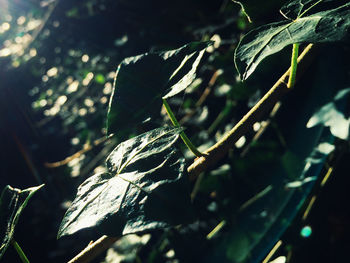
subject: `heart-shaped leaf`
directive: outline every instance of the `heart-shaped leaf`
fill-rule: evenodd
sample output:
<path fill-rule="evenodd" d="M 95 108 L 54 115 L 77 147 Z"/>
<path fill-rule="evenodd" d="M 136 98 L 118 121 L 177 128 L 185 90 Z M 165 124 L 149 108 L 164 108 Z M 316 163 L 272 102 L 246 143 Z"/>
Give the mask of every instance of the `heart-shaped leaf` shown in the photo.
<path fill-rule="evenodd" d="M 59 229 L 58 237 L 75 233 L 81 229 L 92 228 L 104 234 L 118 236 L 133 233 L 138 233 L 166 227 L 192 221 L 193 212 L 189 198 L 187 179 L 184 175 L 184 159 L 180 157 L 174 145 L 182 129 L 178 128 L 159 128 L 143 134 L 119 144 L 112 152 L 107 159 L 109 173 L 97 174 L 87 179 L 78 189 L 77 195 L 71 206 L 66 213 Z"/>
<path fill-rule="evenodd" d="M 309 16 L 300 18 L 292 22 L 284 21 L 264 25 L 249 32 L 240 42 L 235 51 L 235 65 L 242 79 L 245 80 L 251 75 L 262 60 L 271 55 L 278 52 L 288 45 L 296 43 L 307 43 L 330 42 L 343 40 L 348 37 L 348 32 L 350 24 L 350 2 L 340 7 L 331 10 L 319 12 Z"/>
<path fill-rule="evenodd" d="M 14 188 L 8 185 L 3 190 L 0 199 L 0 236 L 1 240 L 0 255 L 0 259 L 1 259 L 9 245 L 13 237 L 16 225 L 23 210 L 26 206 L 29 200 L 35 192 L 45 185 L 42 185 L 22 190 Z"/>
<path fill-rule="evenodd" d="M 334 136 L 344 140 L 348 140 L 349 138 L 350 118 L 346 118 L 346 117 L 341 109 L 344 108 L 344 104 L 346 99 L 348 99 L 350 92 L 350 88 L 341 90 L 337 93 L 332 102 L 326 104 L 319 109 L 309 120 L 307 124 L 307 128 L 311 128 L 317 125 L 323 125 L 329 128 L 331 132 Z"/>
<path fill-rule="evenodd" d="M 192 42 L 178 49 L 169 51 L 154 53 L 149 53 L 125 59 L 119 65 L 117 71 L 113 89 L 110 100 L 107 118 L 107 127 L 108 133 L 113 133 L 126 125 L 143 121 L 157 112 L 159 112 L 162 102 L 160 98 L 163 96 L 165 98 L 173 96 L 184 90 L 194 80 L 196 69 L 203 55 L 205 50 L 213 42 Z"/>

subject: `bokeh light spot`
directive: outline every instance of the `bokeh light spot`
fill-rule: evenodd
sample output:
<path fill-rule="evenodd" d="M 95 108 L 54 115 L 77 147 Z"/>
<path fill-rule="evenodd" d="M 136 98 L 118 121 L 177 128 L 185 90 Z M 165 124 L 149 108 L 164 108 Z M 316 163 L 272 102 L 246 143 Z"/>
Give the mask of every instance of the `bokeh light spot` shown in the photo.
<path fill-rule="evenodd" d="M 4 32 L 10 29 L 10 24 L 8 22 L 4 22 L 1 26 L 2 32 Z"/>
<path fill-rule="evenodd" d="M 80 83 L 76 80 L 72 82 L 71 83 L 71 79 L 69 77 L 67 80 L 67 83 L 70 83 L 67 89 L 67 93 L 72 93 L 77 91 L 79 84 Z"/>
<path fill-rule="evenodd" d="M 312 233 L 312 228 L 309 226 L 305 226 L 301 229 L 300 234 L 301 236 L 305 238 L 310 237 Z"/>
<path fill-rule="evenodd" d="M 81 59 L 83 60 L 81 61 L 85 63 L 89 61 L 89 56 L 86 54 L 84 54 Z"/>
<path fill-rule="evenodd" d="M 50 77 L 56 76 L 58 72 L 58 71 L 57 67 L 53 67 L 51 68 L 47 71 L 47 75 Z"/>
<path fill-rule="evenodd" d="M 112 84 L 110 82 L 106 82 L 104 86 L 103 93 L 107 95 L 111 93 L 112 91 Z"/>
<path fill-rule="evenodd" d="M 25 23 L 26 19 L 24 16 L 20 16 L 17 20 L 17 24 L 19 25 L 23 25 Z"/>
<path fill-rule="evenodd" d="M 246 140 L 245 136 L 241 136 L 240 138 L 235 144 L 236 147 L 239 148 L 243 147 L 246 141 Z"/>

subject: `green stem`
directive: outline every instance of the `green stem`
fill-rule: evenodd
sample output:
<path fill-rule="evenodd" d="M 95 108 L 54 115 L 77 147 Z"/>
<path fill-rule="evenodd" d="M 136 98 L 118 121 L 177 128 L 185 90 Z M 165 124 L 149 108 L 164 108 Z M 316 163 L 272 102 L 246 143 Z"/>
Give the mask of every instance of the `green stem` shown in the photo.
<path fill-rule="evenodd" d="M 183 141 L 188 148 L 195 156 L 199 157 L 203 155 L 202 153 L 198 151 L 198 149 L 194 146 L 190 140 L 183 131 L 180 134 L 180 136 Z M 175 127 L 180 127 L 180 125 L 175 117 L 175 116 L 166 100 L 167 99 L 163 99 L 163 104 L 170 119 L 172 123 Z"/>
<path fill-rule="evenodd" d="M 293 47 L 291 61 L 291 69 L 289 78 L 288 82 L 287 87 L 290 88 L 294 87 L 295 83 L 297 67 L 298 52 L 299 48 L 299 44 L 298 43 L 294 43 L 296 44 L 293 44 Z"/>
<path fill-rule="evenodd" d="M 30 263 L 28 259 L 19 245 L 14 239 L 12 242 L 12 244 L 17 252 L 19 256 L 23 263 Z"/>

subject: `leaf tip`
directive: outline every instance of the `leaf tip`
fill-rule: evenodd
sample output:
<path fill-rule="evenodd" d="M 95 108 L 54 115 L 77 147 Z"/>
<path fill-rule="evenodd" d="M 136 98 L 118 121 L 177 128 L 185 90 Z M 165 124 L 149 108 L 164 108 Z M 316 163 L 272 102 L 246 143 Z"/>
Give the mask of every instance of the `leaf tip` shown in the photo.
<path fill-rule="evenodd" d="M 67 231 L 66 230 L 66 226 L 63 221 L 62 221 L 59 227 L 56 238 L 57 238 L 57 240 L 63 237 L 64 236 L 68 235 Z"/>

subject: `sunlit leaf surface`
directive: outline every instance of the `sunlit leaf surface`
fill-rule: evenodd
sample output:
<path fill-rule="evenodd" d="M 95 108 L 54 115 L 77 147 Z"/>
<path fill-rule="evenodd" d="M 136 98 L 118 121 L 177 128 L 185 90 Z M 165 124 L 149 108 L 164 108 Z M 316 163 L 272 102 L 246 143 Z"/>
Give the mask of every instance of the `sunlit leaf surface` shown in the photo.
<path fill-rule="evenodd" d="M 309 16 L 299 18 L 293 22 L 283 21 L 264 25 L 249 32 L 240 42 L 235 52 L 235 61 L 236 67 L 240 75 L 243 80 L 247 79 L 255 70 L 261 61 L 267 57 L 280 51 L 285 47 L 294 43 L 309 43 L 330 42 L 342 40 L 348 37 L 348 31 L 350 24 L 350 2 L 340 7 L 327 11 L 319 12 Z"/>
<path fill-rule="evenodd" d="M 0 199 L 0 236 L 1 240 L 0 255 L 0 259 L 1 259 L 9 245 L 13 237 L 16 225 L 23 210 L 26 206 L 29 200 L 37 190 L 44 186 L 42 185 L 30 188 L 23 190 L 17 189 L 10 186 L 6 186 L 3 190 Z"/>
<path fill-rule="evenodd" d="M 122 143 L 117 146 L 107 159 L 108 173 L 96 174 L 89 178 L 79 187 L 77 195 L 71 206 L 66 213 L 59 229 L 58 237 L 71 234 L 86 228 L 93 228 L 102 233 L 117 236 L 133 233 L 138 233 L 163 228 L 187 222 L 193 217 L 187 186 L 187 179 L 184 175 L 184 161 L 176 151 L 174 145 L 182 129 L 177 128 L 159 128 L 143 134 Z"/>
<path fill-rule="evenodd" d="M 167 98 L 175 95 L 187 88 L 195 78 L 196 69 L 205 50 L 212 42 L 192 42 L 176 50 L 154 53 L 149 53 L 125 59 L 118 67 L 112 94 L 110 100 L 107 119 L 107 127 L 109 133 L 113 133 L 123 128 L 127 125 L 143 121 L 160 110 L 161 104 L 161 97 Z"/>
<path fill-rule="evenodd" d="M 348 98 L 350 92 L 349 88 L 338 92 L 333 101 L 328 103 L 320 108 L 310 119 L 307 124 L 307 128 L 311 128 L 317 125 L 322 125 L 328 127 L 333 135 L 341 139 L 345 140 L 349 139 L 350 118 L 346 118 L 343 113 L 341 109 L 344 105 L 345 101 L 344 100 Z"/>

